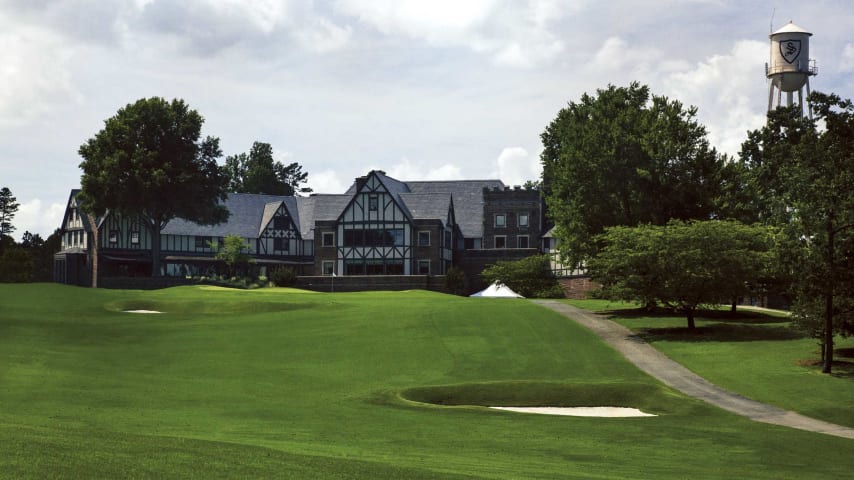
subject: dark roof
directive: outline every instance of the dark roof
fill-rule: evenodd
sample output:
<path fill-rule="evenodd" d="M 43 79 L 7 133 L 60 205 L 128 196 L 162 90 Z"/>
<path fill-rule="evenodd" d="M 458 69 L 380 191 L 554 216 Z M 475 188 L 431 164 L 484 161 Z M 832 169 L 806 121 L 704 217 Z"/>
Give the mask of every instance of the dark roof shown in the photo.
<path fill-rule="evenodd" d="M 411 213 L 413 220 L 425 220 L 435 219 L 440 220 L 444 225 L 447 220 L 451 201 L 451 195 L 446 193 L 427 194 L 401 193 L 400 197 L 405 205 Z"/>
<path fill-rule="evenodd" d="M 459 181 L 418 181 L 406 182 L 411 192 L 419 194 L 434 194 L 441 193 L 450 194 L 453 198 L 456 221 L 460 228 L 462 235 L 466 238 L 483 238 L 483 214 L 484 202 L 483 189 L 506 188 L 501 180 L 461 180 Z"/>
<path fill-rule="evenodd" d="M 262 221 L 268 205 L 274 203 L 278 204 L 290 198 L 281 196 L 252 194 L 229 193 L 224 203 L 230 214 L 228 220 L 221 224 L 209 226 L 197 224 L 193 222 L 178 218 L 171 220 L 163 229 L 162 234 L 222 237 L 229 235 L 238 235 L 245 238 L 257 238 L 262 225 Z"/>
<path fill-rule="evenodd" d="M 296 197 L 296 202 L 299 215 L 300 227 L 299 226 L 303 240 L 310 240 L 314 238 L 314 229 L 316 221 L 336 221 L 353 196 L 348 195 L 316 194 L 308 197 Z"/>

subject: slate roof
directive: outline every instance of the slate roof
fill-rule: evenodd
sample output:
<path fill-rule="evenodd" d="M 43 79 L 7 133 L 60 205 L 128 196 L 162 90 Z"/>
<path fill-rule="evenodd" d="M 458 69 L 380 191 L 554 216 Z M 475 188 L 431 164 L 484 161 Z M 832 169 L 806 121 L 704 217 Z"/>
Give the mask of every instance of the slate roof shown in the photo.
<path fill-rule="evenodd" d="M 422 220 L 437 219 L 441 221 L 443 225 L 446 223 L 451 201 L 451 195 L 446 193 L 429 194 L 401 193 L 399 196 L 411 213 L 413 220 Z"/>
<path fill-rule="evenodd" d="M 348 204 L 352 196 L 350 195 L 317 194 L 307 197 L 296 197 L 295 201 L 298 209 L 301 235 L 304 240 L 312 240 L 314 236 L 315 221 L 333 221 L 337 220 L 341 213 Z"/>
<path fill-rule="evenodd" d="M 418 181 L 406 182 L 412 193 L 423 194 L 436 194 L 441 193 L 450 194 L 453 198 L 456 222 L 465 238 L 483 238 L 483 209 L 484 205 L 483 188 L 491 189 L 496 188 L 505 189 L 504 183 L 499 180 L 462 180 L 458 181 Z"/>
<path fill-rule="evenodd" d="M 224 203 L 230 214 L 228 220 L 222 224 L 209 226 L 201 225 L 179 218 L 171 220 L 163 229 L 162 234 L 222 237 L 229 235 L 238 235 L 245 238 L 258 238 L 268 204 L 286 202 L 289 197 L 269 195 L 229 193 Z"/>

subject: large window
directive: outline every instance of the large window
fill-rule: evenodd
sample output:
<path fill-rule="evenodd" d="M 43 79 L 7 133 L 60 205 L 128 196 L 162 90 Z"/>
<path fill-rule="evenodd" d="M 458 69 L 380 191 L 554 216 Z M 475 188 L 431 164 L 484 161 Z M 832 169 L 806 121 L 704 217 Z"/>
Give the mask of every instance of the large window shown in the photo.
<path fill-rule="evenodd" d="M 506 241 L 506 236 L 504 235 L 496 235 L 494 238 L 494 248 L 498 249 L 502 249 L 507 248 Z"/>
<path fill-rule="evenodd" d="M 195 249 L 206 249 L 210 248 L 211 237 L 203 236 L 195 236 Z"/>
<path fill-rule="evenodd" d="M 372 247 L 395 246 L 402 246 L 404 243 L 404 229 L 354 229 L 352 230 L 344 230 L 344 246 L 351 247 Z"/>
<path fill-rule="evenodd" d="M 418 234 L 418 246 L 430 246 L 431 242 L 430 241 L 430 231 L 419 231 Z"/>
<path fill-rule="evenodd" d="M 517 237 L 517 247 L 520 248 L 529 248 L 529 236 L 525 235 L 521 235 Z"/>
<path fill-rule="evenodd" d="M 322 246 L 327 247 L 333 246 L 335 245 L 334 240 L 334 232 L 323 232 L 322 237 Z"/>
<path fill-rule="evenodd" d="M 497 227 L 505 227 L 506 225 L 506 215 L 504 214 L 496 214 L 494 218 L 494 226 Z"/>
<path fill-rule="evenodd" d="M 344 269 L 346 275 L 400 275 L 404 274 L 404 270 L 403 259 L 349 259 L 344 261 Z"/>
<path fill-rule="evenodd" d="M 521 227 L 528 227 L 529 225 L 529 218 L 528 213 L 520 213 L 518 216 L 518 226 Z"/>

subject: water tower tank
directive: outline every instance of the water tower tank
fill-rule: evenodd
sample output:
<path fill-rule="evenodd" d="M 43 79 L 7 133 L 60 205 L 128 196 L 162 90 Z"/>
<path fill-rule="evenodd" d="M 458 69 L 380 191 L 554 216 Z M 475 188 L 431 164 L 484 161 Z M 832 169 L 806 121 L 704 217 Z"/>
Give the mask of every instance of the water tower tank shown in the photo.
<path fill-rule="evenodd" d="M 790 21 L 788 24 L 770 35 L 771 43 L 770 61 L 768 66 L 767 75 L 783 92 L 791 92 L 799 90 L 806 82 L 807 78 L 811 73 L 811 66 L 809 58 L 809 37 L 813 35 Z"/>
<path fill-rule="evenodd" d="M 809 92 L 809 76 L 816 75 L 817 71 L 814 61 L 809 59 L 809 38 L 813 34 L 789 21 L 787 25 L 770 34 L 771 45 L 769 62 L 766 66 L 766 75 L 769 80 L 769 112 L 774 106 L 774 90 L 776 89 L 777 97 L 776 106 L 782 105 L 781 92 L 786 92 L 786 105 L 793 106 L 793 92 L 798 92 L 799 103 L 803 111 L 803 88 L 806 84 L 807 96 Z"/>

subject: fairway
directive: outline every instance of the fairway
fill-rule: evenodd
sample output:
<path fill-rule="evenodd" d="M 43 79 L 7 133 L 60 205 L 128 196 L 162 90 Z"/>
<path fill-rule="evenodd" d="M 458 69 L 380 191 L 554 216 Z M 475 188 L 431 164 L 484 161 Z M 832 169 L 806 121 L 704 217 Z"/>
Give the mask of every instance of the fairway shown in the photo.
<path fill-rule="evenodd" d="M 234 290 L 206 287 L 181 287 L 152 292 L 86 289 L 47 284 L 0 286 L 0 475 L 4 478 L 558 478 L 845 478 L 854 468 L 854 441 L 751 422 L 671 391 L 632 366 L 582 328 L 559 315 L 524 300 L 462 298 L 426 292 L 312 293 L 286 289 Z M 491 410 L 484 406 L 613 406 L 637 408 L 658 416 L 639 418 L 560 417 Z M 155 310 L 161 314 L 130 314 L 123 310 Z"/>

